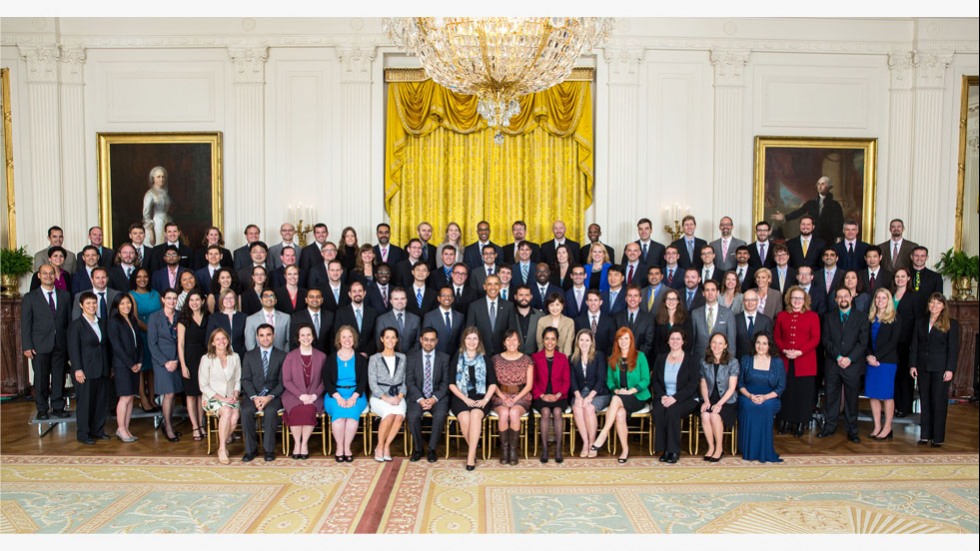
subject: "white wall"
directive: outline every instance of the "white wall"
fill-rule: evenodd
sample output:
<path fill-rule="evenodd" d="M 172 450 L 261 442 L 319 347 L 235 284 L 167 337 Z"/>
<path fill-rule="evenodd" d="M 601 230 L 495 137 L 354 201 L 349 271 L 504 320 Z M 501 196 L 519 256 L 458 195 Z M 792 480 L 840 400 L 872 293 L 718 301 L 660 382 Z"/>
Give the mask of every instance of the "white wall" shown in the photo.
<path fill-rule="evenodd" d="M 288 203 L 313 203 L 336 239 L 342 226 L 353 225 L 364 240 L 383 217 L 384 65 L 400 57 L 381 34 L 378 19 L 2 19 L 2 65 L 11 68 L 18 240 L 32 249 L 43 247 L 46 227 L 59 221 L 65 228 L 68 248 L 81 248 L 86 227 L 98 221 L 96 134 L 100 132 L 217 130 L 224 133 L 225 230 L 229 246 L 238 246 L 245 223 L 258 222 L 267 241 L 274 241 Z M 658 240 L 666 239 L 664 207 L 677 201 L 698 216 L 704 237 L 715 238 L 718 216 L 733 215 L 738 236 L 751 237 L 754 135 L 877 137 L 879 150 L 876 241 L 884 239 L 888 218 L 906 218 L 911 238 L 938 250 L 952 246 L 953 225 L 934 222 L 952 217 L 955 199 L 960 75 L 979 73 L 977 19 L 618 19 L 615 37 L 596 54 L 596 190 L 588 218 L 603 224 L 605 239 L 618 247 L 635 236 L 635 219 L 646 215 L 655 221 Z"/>

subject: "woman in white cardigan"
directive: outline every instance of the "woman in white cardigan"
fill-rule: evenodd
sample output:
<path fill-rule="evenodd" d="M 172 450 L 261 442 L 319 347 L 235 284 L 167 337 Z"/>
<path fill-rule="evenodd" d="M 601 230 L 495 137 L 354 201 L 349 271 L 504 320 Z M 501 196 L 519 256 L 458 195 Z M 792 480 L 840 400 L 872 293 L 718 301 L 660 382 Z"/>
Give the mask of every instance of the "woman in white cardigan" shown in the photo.
<path fill-rule="evenodd" d="M 240 411 L 241 373 L 240 357 L 230 349 L 230 337 L 224 329 L 218 328 L 210 335 L 206 354 L 202 358 L 198 373 L 200 390 L 205 399 L 204 409 L 219 417 L 219 447 L 217 453 L 220 464 L 230 464 L 226 446 L 238 421 Z"/>

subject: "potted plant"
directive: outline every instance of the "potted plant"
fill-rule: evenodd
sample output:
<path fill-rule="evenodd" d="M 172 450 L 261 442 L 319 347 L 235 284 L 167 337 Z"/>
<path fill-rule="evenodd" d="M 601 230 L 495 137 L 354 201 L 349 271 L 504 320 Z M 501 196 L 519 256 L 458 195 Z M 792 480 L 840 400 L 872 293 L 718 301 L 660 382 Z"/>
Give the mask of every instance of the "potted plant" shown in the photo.
<path fill-rule="evenodd" d="M 951 248 L 941 255 L 940 261 L 935 266 L 937 271 L 951 280 L 953 291 L 953 298 L 958 301 L 977 300 L 972 294 L 972 281 L 980 278 L 980 255 L 968 256 L 963 250 L 955 251 Z"/>
<path fill-rule="evenodd" d="M 0 249 L 0 274 L 2 274 L 2 290 L 0 293 L 5 298 L 15 298 L 20 296 L 19 289 L 20 277 L 33 272 L 33 259 L 26 251 L 24 247 L 16 249 L 10 249 L 6 248 Z"/>

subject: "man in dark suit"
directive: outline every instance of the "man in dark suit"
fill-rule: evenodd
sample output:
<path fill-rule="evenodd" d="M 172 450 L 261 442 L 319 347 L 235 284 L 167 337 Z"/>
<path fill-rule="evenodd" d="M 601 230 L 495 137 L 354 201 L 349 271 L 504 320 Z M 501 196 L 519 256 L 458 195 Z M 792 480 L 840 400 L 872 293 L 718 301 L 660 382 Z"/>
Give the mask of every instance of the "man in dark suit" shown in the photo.
<path fill-rule="evenodd" d="M 850 442 L 859 443 L 858 428 L 858 401 L 867 350 L 869 323 L 866 315 L 852 309 L 851 296 L 847 289 L 838 289 L 835 295 L 837 310 L 831 309 L 824 317 L 821 341 L 825 351 L 825 366 L 824 373 L 826 386 L 825 421 L 823 429 L 816 437 L 823 438 L 833 435 L 836 430 L 840 410 L 841 390 L 843 385 L 845 426 Z"/>
<path fill-rule="evenodd" d="M 471 287 L 475 290 L 480 291 L 483 289 L 484 283 L 488 275 L 496 274 L 497 266 L 496 261 L 498 257 L 496 245 L 488 244 L 483 246 L 482 255 L 482 262 L 476 267 L 471 269 L 469 276 L 469 282 Z"/>
<path fill-rule="evenodd" d="M 808 294 L 811 300 L 810 310 L 822 317 L 827 310 L 828 306 L 828 294 L 819 286 L 814 284 L 813 268 L 806 266 L 801 266 L 796 275 L 797 284 Z"/>
<path fill-rule="evenodd" d="M 513 303 L 499 299 L 500 283 L 499 276 L 491 275 L 486 278 L 484 285 L 485 297 L 473 302 L 468 309 L 466 326 L 478 327 L 487 356 L 491 357 L 503 350 L 503 336 L 509 329 L 517 329 L 517 326 Z"/>
<path fill-rule="evenodd" d="M 574 259 L 580 258 L 580 245 L 575 241 L 566 237 L 566 227 L 563 221 L 557 219 L 552 226 L 553 239 L 541 244 L 541 260 L 550 265 L 557 265 L 556 248 L 560 245 L 565 245 L 568 250 L 568 256 L 570 261 Z"/>
<path fill-rule="evenodd" d="M 773 244 L 770 240 L 771 226 L 769 222 L 763 220 L 758 222 L 755 227 L 757 240 L 750 245 L 750 253 L 749 264 L 756 268 L 763 267 L 772 268 L 774 265 L 773 250 Z"/>
<path fill-rule="evenodd" d="M 312 267 L 322 262 L 322 257 L 321 252 L 322 248 L 327 242 L 329 233 L 327 225 L 323 223 L 316 223 L 313 228 L 314 239 L 313 242 L 302 248 L 299 257 L 299 266 L 303 273 L 309 273 Z"/>
<path fill-rule="evenodd" d="M 647 272 L 647 285 L 642 289 L 641 304 L 641 308 L 645 311 L 655 316 L 658 311 L 666 293 L 669 288 L 664 282 L 662 269 L 658 266 L 651 266 Z"/>
<path fill-rule="evenodd" d="M 828 245 L 832 245 L 840 239 L 844 220 L 842 207 L 833 197 L 831 190 L 833 186 L 830 178 L 826 176 L 821 176 L 816 183 L 817 197 L 807 201 L 799 208 L 787 214 L 777 211 L 771 216 L 774 220 L 787 222 L 797 218 L 810 217 L 814 222 L 816 238 Z M 799 263 L 793 266 L 798 267 Z"/>
<path fill-rule="evenodd" d="M 68 356 L 67 338 L 71 307 L 71 296 L 67 291 L 55 288 L 55 268 L 46 263 L 39 268 L 38 275 L 41 283 L 39 287 L 24 295 L 21 314 L 21 333 L 23 354 L 31 363 L 34 372 L 33 391 L 38 420 L 48 420 L 51 414 L 64 419 L 70 415 L 65 409 L 64 390 Z"/>
<path fill-rule="evenodd" d="M 592 246 L 598 244 L 604 248 L 608 257 L 610 262 L 615 262 L 615 252 L 614 248 L 602 242 L 601 237 L 602 233 L 600 224 L 593 223 L 588 226 L 587 231 L 588 242 L 583 244 L 580 251 L 579 256 L 577 260 L 583 265 L 590 263 L 591 261 L 590 255 Z M 569 261 L 576 260 L 573 257 Z"/>
<path fill-rule="evenodd" d="M 249 246 L 249 261 L 241 268 L 237 271 L 238 279 L 243 289 L 252 279 L 252 271 L 257 266 L 263 267 L 266 271 L 267 275 L 267 284 L 271 284 L 270 276 L 272 271 L 271 266 L 267 261 L 268 251 L 267 245 L 261 241 L 254 241 Z"/>
<path fill-rule="evenodd" d="M 834 301 L 835 293 L 843 280 L 844 270 L 840 269 L 837 264 L 838 258 L 836 252 L 833 248 L 826 248 L 822 255 L 822 266 L 818 269 L 814 269 L 814 273 L 812 285 L 811 295 L 816 300 L 825 304 L 829 304 Z"/>
<path fill-rule="evenodd" d="M 625 245 L 624 260 L 621 266 L 625 276 L 625 284 L 628 286 L 634 284 L 641 286 L 646 283 L 648 266 L 641 259 L 642 254 L 640 243 L 632 242 Z"/>
<path fill-rule="evenodd" d="M 750 264 L 751 248 L 745 244 L 737 248 L 735 252 L 735 264 L 732 269 L 736 274 L 739 281 L 740 287 L 743 291 L 754 286 L 755 274 L 758 268 Z"/>
<path fill-rule="evenodd" d="M 324 298 L 324 309 L 335 313 L 339 308 L 347 304 L 349 300 L 348 295 L 349 286 L 345 285 L 342 280 L 343 268 L 341 261 L 335 259 L 330 262 L 327 268 L 327 282 L 322 282 L 318 279 L 314 282 L 317 284 L 310 288 L 317 288 L 321 290 Z"/>
<path fill-rule="evenodd" d="M 456 254 L 456 250 L 453 245 L 447 244 L 442 248 L 442 266 L 430 270 L 430 275 L 428 281 L 428 286 L 438 290 L 445 286 L 452 286 L 452 270 Z"/>
<path fill-rule="evenodd" d="M 389 224 L 385 223 L 381 223 L 376 226 L 376 235 L 378 242 L 374 247 L 375 255 L 379 262 L 387 263 L 392 267 L 407 257 L 403 249 L 390 243 L 391 229 Z"/>
<path fill-rule="evenodd" d="M 512 223 L 512 234 L 514 241 L 502 247 L 502 258 L 504 264 L 513 264 L 518 262 L 518 254 L 520 243 L 525 242 L 529 245 L 531 252 L 529 261 L 535 263 L 540 262 L 540 246 L 535 243 L 526 240 L 526 225 L 524 221 L 519 220 Z"/>
<path fill-rule="evenodd" d="M 882 254 L 882 267 L 890 273 L 894 273 L 898 268 L 903 267 L 907 269 L 911 269 L 911 253 L 919 244 L 904 239 L 905 226 L 902 220 L 897 218 L 890 221 L 889 227 L 890 239 L 878 245 Z"/>
<path fill-rule="evenodd" d="M 585 300 L 588 289 L 585 283 L 585 270 L 583 266 L 574 266 L 571 270 L 572 288 L 565 291 L 565 306 L 564 315 L 574 319 L 587 309 Z"/>
<path fill-rule="evenodd" d="M 297 248 L 291 247 L 283 247 L 280 251 L 278 266 L 271 271 L 271 284 L 273 288 L 280 288 L 286 286 L 286 279 L 285 272 L 288 267 L 297 265 L 298 259 Z M 298 285 L 303 287 L 303 282 L 308 282 L 307 274 L 300 268 L 299 273 Z M 343 271 L 341 267 L 341 279 L 343 275 Z"/>
<path fill-rule="evenodd" d="M 391 268 L 386 264 L 382 264 L 374 270 L 374 281 L 367 286 L 365 290 L 365 303 L 379 314 L 387 312 L 391 309 L 390 300 L 390 293 L 393 286 L 391 283 Z"/>
<path fill-rule="evenodd" d="M 92 272 L 92 287 L 89 291 L 95 295 L 98 305 L 96 312 L 97 317 L 107 322 L 110 312 L 110 307 L 120 292 L 108 286 L 108 274 L 105 268 L 98 266 Z M 82 309 L 78 301 L 78 296 L 76 296 L 72 310 L 71 318 L 76 319 L 82 315 Z"/>
<path fill-rule="evenodd" d="M 465 315 L 467 313 L 469 305 L 480 298 L 483 290 L 477 291 L 468 283 L 469 273 L 469 269 L 464 263 L 460 262 L 453 266 L 452 277 L 452 286 L 455 296 L 453 307 L 455 310 Z"/>
<path fill-rule="evenodd" d="M 245 227 L 244 233 L 246 240 L 246 244 L 240 247 L 233 252 L 233 266 L 236 273 L 247 267 L 252 267 L 252 262 L 250 248 L 252 244 L 260 240 L 261 230 L 256 224 L 250 224 Z"/>
<path fill-rule="evenodd" d="M 281 369 L 287 353 L 273 346 L 274 338 L 274 327 L 265 323 L 258 326 L 256 334 L 257 347 L 242 355 L 241 387 L 243 396 L 241 421 L 245 452 L 241 461 L 248 462 L 255 458 L 258 450 L 257 443 L 256 414 L 262 411 L 264 461 L 274 461 L 278 423 L 278 410 L 282 408 L 281 397 L 284 391 L 281 375 Z"/>
<path fill-rule="evenodd" d="M 149 261 L 152 255 L 152 249 L 149 245 L 145 243 L 145 230 L 141 223 L 132 223 L 129 228 L 129 241 L 133 246 L 136 251 L 134 263 L 137 267 L 147 267 L 149 270 Z"/>
<path fill-rule="evenodd" d="M 195 271 L 195 277 L 197 280 L 199 289 L 206 294 L 210 292 L 211 288 L 211 283 L 214 276 L 222 267 L 220 263 L 222 256 L 221 246 L 215 245 L 211 245 L 207 247 L 205 255 L 207 265 Z"/>
<path fill-rule="evenodd" d="M 149 267 L 150 272 L 152 273 L 169 265 L 166 261 L 164 257 L 167 251 L 172 247 L 176 248 L 178 255 L 177 264 L 184 268 L 189 269 L 191 268 L 193 257 L 193 252 L 191 248 L 183 243 L 180 239 L 181 235 L 178 224 L 171 222 L 165 225 L 165 241 L 156 245 L 152 250 L 151 263 Z"/>
<path fill-rule="evenodd" d="M 835 251 L 838 257 L 838 266 L 844 271 L 852 270 L 859 271 L 864 270 L 867 266 L 864 259 L 865 253 L 870 245 L 858 239 L 859 227 L 858 223 L 853 220 L 846 220 L 843 226 L 843 240 L 833 245 Z"/>
<path fill-rule="evenodd" d="M 604 312 L 611 315 L 614 315 L 626 309 L 624 281 L 625 276 L 619 266 L 613 265 L 607 269 L 607 280 L 609 284 L 609 290 L 601 292 Z"/>
<path fill-rule="evenodd" d="M 683 277 L 684 287 L 679 290 L 681 294 L 680 298 L 684 301 L 688 312 L 692 312 L 695 309 L 704 305 L 704 298 L 701 292 L 700 272 L 697 268 L 691 267 L 686 270 Z"/>
<path fill-rule="evenodd" d="M 701 278 L 702 284 L 707 281 L 714 281 L 720 285 L 725 273 L 715 264 L 716 256 L 714 246 L 707 245 L 701 248 L 700 255 L 702 265 L 700 269 L 701 273 Z"/>
<path fill-rule="evenodd" d="M 531 289 L 526 285 L 521 285 L 515 288 L 514 294 L 515 314 L 520 341 L 520 350 L 524 353 L 530 355 L 538 351 L 536 336 L 536 331 L 539 320 L 545 315 L 541 310 L 533 308 L 531 305 L 532 298 Z"/>
<path fill-rule="evenodd" d="M 769 287 L 777 290 L 782 294 L 791 286 L 796 279 L 797 273 L 796 269 L 789 265 L 790 256 L 788 247 L 784 244 L 774 245 L 774 264 L 772 268 L 772 280 Z M 815 270 L 815 268 L 811 266 L 811 269 Z"/>
<path fill-rule="evenodd" d="M 772 320 L 757 310 L 759 300 L 758 293 L 754 290 L 748 290 L 743 295 L 743 311 L 735 316 L 736 338 L 736 357 L 740 359 L 745 356 L 755 354 L 752 344 L 755 335 L 759 333 L 766 333 L 771 334 L 773 330 Z"/>
<path fill-rule="evenodd" d="M 88 235 L 89 241 L 89 245 L 96 247 L 99 256 L 98 265 L 104 267 L 108 268 L 113 265 L 114 257 L 114 250 L 103 245 L 104 237 L 103 229 L 98 226 L 94 226 L 89 229 Z"/>
<path fill-rule="evenodd" d="M 76 415 L 77 441 L 91 446 L 98 439 L 111 439 L 104 431 L 108 410 L 108 387 L 110 370 L 107 325 L 106 320 L 99 319 L 96 314 L 99 307 L 97 298 L 93 293 L 86 291 L 79 296 L 83 313 L 79 318 L 72 321 L 68 330 L 68 354 L 72 367 L 77 402 Z"/>
<path fill-rule="evenodd" d="M 132 275 L 138 267 L 135 262 L 135 257 L 136 251 L 131 243 L 125 242 L 117 247 L 116 256 L 118 263 L 108 269 L 110 287 L 122 292 L 128 292 L 130 289 L 130 279 Z"/>
<path fill-rule="evenodd" d="M 819 238 L 813 235 L 814 229 L 814 219 L 810 216 L 803 216 L 800 220 L 799 226 L 800 232 L 799 236 L 786 242 L 790 257 L 789 263 L 793 268 L 797 268 L 803 265 L 808 265 L 815 268 L 819 263 L 822 253 L 826 247 L 826 242 Z"/>
<path fill-rule="evenodd" d="M 682 220 L 683 235 L 671 244 L 679 253 L 679 258 L 678 263 L 682 269 L 686 269 L 692 266 L 700 270 L 703 264 L 700 256 L 700 252 L 704 246 L 709 245 L 706 241 L 695 236 L 697 225 L 695 217 L 691 215 L 686 215 Z"/>
<path fill-rule="evenodd" d="M 529 242 L 522 242 L 518 247 L 516 262 L 510 263 L 513 275 L 511 286 L 515 288 L 521 285 L 530 285 L 534 278 L 534 273 L 537 262 L 532 261 L 533 252 Z"/>
<path fill-rule="evenodd" d="M 490 224 L 486 221 L 480 221 L 477 226 L 477 230 L 478 240 L 464 248 L 463 261 L 471 271 L 483 265 L 486 259 L 485 254 L 485 250 L 487 246 L 491 246 L 494 250 L 494 264 L 499 259 L 503 259 L 503 251 L 501 247 L 490 241 Z"/>
<path fill-rule="evenodd" d="M 418 238 L 422 247 L 422 259 L 430 269 L 430 272 L 436 269 L 437 265 L 436 259 L 437 247 L 430 243 L 433 233 L 432 225 L 424 221 L 417 225 L 417 232 Z"/>
<path fill-rule="evenodd" d="M 423 249 L 422 242 L 416 238 L 412 238 L 408 243 L 405 250 L 407 255 L 405 259 L 394 265 L 392 269 L 392 283 L 397 286 L 406 287 L 412 286 L 413 278 L 412 270 L 416 264 L 423 263 L 422 256 Z"/>
<path fill-rule="evenodd" d="M 432 327 L 427 327 L 421 330 L 418 348 L 407 354 L 406 363 L 406 419 L 412 436 L 413 448 L 410 461 L 417 462 L 422 458 L 422 417 L 425 412 L 431 413 L 431 432 L 428 442 L 427 462 L 433 463 L 437 461 L 437 448 L 449 409 L 449 390 L 450 356 L 436 349 L 438 341 L 438 331 Z"/>
<path fill-rule="evenodd" d="M 99 258 L 97 250 L 94 246 L 89 245 L 83 248 L 78 257 L 81 261 L 78 270 L 72 275 L 71 282 L 71 289 L 73 296 L 92 288 L 91 275 L 93 270 L 99 266 Z"/>
<path fill-rule="evenodd" d="M 629 285 L 626 290 L 626 309 L 614 315 L 617 328 L 628 327 L 633 332 L 637 349 L 645 354 L 648 358 L 652 358 L 652 352 L 654 344 L 654 335 L 655 323 L 654 316 L 641 308 L 641 291 L 639 285 Z"/>
<path fill-rule="evenodd" d="M 396 329 L 399 338 L 397 348 L 398 352 L 406 353 L 415 346 L 418 341 L 421 324 L 421 319 L 416 315 L 406 310 L 408 301 L 405 289 L 396 286 L 391 292 L 390 299 L 392 306 L 392 310 L 378 316 L 376 321 L 374 334 L 376 337 L 382 335 L 383 330 L 390 327 Z"/>
<path fill-rule="evenodd" d="M 335 315 L 335 326 L 338 330 L 345 325 L 351 325 L 358 333 L 358 343 L 356 351 L 366 357 L 376 351 L 377 346 L 374 340 L 374 330 L 378 312 L 364 303 L 364 285 L 359 281 L 352 281 L 348 290 L 348 303 L 338 309 Z"/>
<path fill-rule="evenodd" d="M 423 261 L 416 264 L 413 268 L 411 273 L 413 280 L 406 289 L 408 297 L 407 311 L 413 313 L 421 319 L 430 311 L 436 307 L 437 297 L 437 291 L 427 286 L 427 281 L 429 274 L 429 269 L 426 263 Z"/>
<path fill-rule="evenodd" d="M 438 293 L 438 306 L 426 314 L 422 320 L 423 334 L 424 339 L 425 328 L 433 328 L 437 331 L 438 340 L 436 346 L 437 350 L 451 356 L 458 351 L 460 337 L 465 321 L 465 315 L 453 309 L 453 305 L 455 297 L 452 287 L 447 286 L 440 289 Z"/>
<path fill-rule="evenodd" d="M 58 226 L 52 226 L 48 229 L 47 236 L 49 245 L 35 253 L 33 267 L 36 272 L 42 265 L 49 263 L 49 251 L 52 247 L 56 246 L 64 248 L 64 233 L 62 228 Z M 61 269 L 67 270 L 69 274 L 73 274 L 76 270 L 76 255 L 65 248 L 65 261 Z M 140 226 L 141 231 L 143 226 Z"/>
<path fill-rule="evenodd" d="M 718 302 L 719 292 L 719 285 L 712 279 L 703 284 L 704 305 L 692 310 L 690 315 L 693 329 L 692 342 L 693 354 L 695 358 L 704 358 L 712 336 L 717 333 L 723 333 L 726 337 L 729 351 L 733 356 L 736 352 L 737 334 L 734 318 L 731 310 L 723 306 Z"/>
<path fill-rule="evenodd" d="M 300 325 L 307 324 L 314 328 L 314 337 L 313 347 L 329 356 L 332 352 L 332 346 L 334 314 L 328 310 L 322 309 L 323 299 L 322 292 L 318 289 L 309 289 L 305 297 L 306 308 L 297 311 L 292 314 L 290 322 L 291 333 L 290 337 L 291 349 L 299 348 L 298 334 Z"/>
<path fill-rule="evenodd" d="M 864 257 L 866 267 L 858 273 L 859 279 L 869 294 L 873 297 L 876 290 L 880 288 L 890 288 L 893 280 L 893 274 L 881 267 L 882 251 L 877 245 L 872 245 L 867 248 Z"/>
<path fill-rule="evenodd" d="M 532 296 L 531 307 L 541 310 L 544 309 L 545 301 L 550 295 L 555 294 L 564 295 L 564 291 L 559 287 L 550 282 L 551 276 L 551 270 L 549 265 L 543 262 L 539 262 L 535 267 L 534 277 L 536 281 L 530 285 Z"/>
<path fill-rule="evenodd" d="M 190 272 L 189 269 L 179 264 L 180 258 L 178 247 L 174 246 L 170 246 L 161 254 L 162 264 L 160 268 L 152 272 L 151 281 L 151 287 L 162 296 L 167 288 L 179 289 L 181 273 Z M 156 247 L 153 251 L 157 251 Z"/>
<path fill-rule="evenodd" d="M 684 276 L 685 270 L 679 266 L 679 260 L 680 256 L 677 249 L 672 245 L 665 247 L 664 258 L 664 280 L 666 285 L 671 288 L 679 290 L 684 289 Z"/>
<path fill-rule="evenodd" d="M 602 351 L 607 357 L 611 354 L 614 343 L 617 327 L 614 317 L 604 312 L 602 295 L 597 289 L 590 289 L 587 294 L 586 301 L 586 310 L 575 319 L 576 334 L 580 329 L 588 329 L 592 331 L 594 338 L 596 350 Z"/>
<path fill-rule="evenodd" d="M 943 278 L 936 272 L 927 268 L 928 258 L 928 249 L 923 246 L 918 246 L 912 251 L 911 258 L 910 280 L 907 286 L 913 293 L 916 316 L 925 316 L 928 299 L 933 293 L 943 293 Z"/>
<path fill-rule="evenodd" d="M 664 254 L 665 252 L 665 246 L 652 239 L 652 223 L 650 219 L 646 218 L 641 218 L 637 224 L 637 231 L 639 239 L 634 242 L 640 247 L 640 255 L 639 259 L 645 266 L 665 266 Z M 625 264 L 626 256 L 624 250 L 624 255 L 622 263 Z"/>

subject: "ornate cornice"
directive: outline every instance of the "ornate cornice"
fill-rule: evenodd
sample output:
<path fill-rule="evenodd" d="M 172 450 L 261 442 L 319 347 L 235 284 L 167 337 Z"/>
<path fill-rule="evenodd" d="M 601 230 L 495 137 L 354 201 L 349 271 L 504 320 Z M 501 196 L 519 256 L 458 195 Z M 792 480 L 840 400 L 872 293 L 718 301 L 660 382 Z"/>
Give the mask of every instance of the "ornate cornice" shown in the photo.
<path fill-rule="evenodd" d="M 890 74 L 890 86 L 892 90 L 911 90 L 914 83 L 914 52 L 910 51 L 896 51 L 888 54 L 888 66 Z"/>
<path fill-rule="evenodd" d="M 343 80 L 347 82 L 366 82 L 371 80 L 371 66 L 376 57 L 377 46 L 354 43 L 352 44 L 348 43 L 337 47 L 338 58 L 343 68 Z"/>
<path fill-rule="evenodd" d="M 949 52 L 940 53 L 938 52 L 915 52 L 914 55 L 917 88 L 921 89 L 936 88 L 941 89 L 944 85 L 946 70 L 949 65 L 952 61 L 953 54 Z"/>
<path fill-rule="evenodd" d="M 601 53 L 609 68 L 609 83 L 614 84 L 620 84 L 639 85 L 639 67 L 645 56 L 645 50 L 640 47 L 622 47 L 619 43 L 603 48 Z"/>
<path fill-rule="evenodd" d="M 47 83 L 56 84 L 58 80 L 61 52 L 58 46 L 54 44 L 33 44 L 31 45 L 18 45 L 19 52 L 26 62 L 28 70 L 27 79 L 29 83 Z"/>
<path fill-rule="evenodd" d="M 236 83 L 257 84 L 265 83 L 265 64 L 268 58 L 268 48 L 264 47 L 238 46 L 232 46 L 228 48 L 230 58 L 234 65 L 234 80 Z"/>
<path fill-rule="evenodd" d="M 86 59 L 86 54 L 85 49 L 78 47 L 61 47 L 61 82 L 65 84 L 84 85 L 84 75 L 83 70 Z"/>
<path fill-rule="evenodd" d="M 728 50 L 712 50 L 710 53 L 710 60 L 714 68 L 715 86 L 743 86 L 744 82 L 744 69 L 749 60 L 750 52 L 745 50 L 734 51 Z"/>

